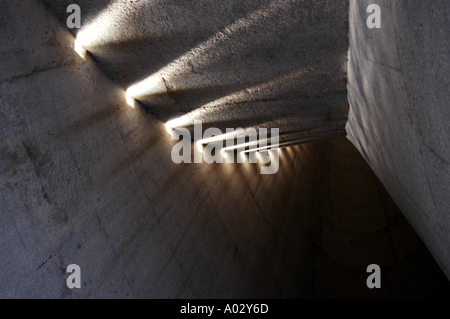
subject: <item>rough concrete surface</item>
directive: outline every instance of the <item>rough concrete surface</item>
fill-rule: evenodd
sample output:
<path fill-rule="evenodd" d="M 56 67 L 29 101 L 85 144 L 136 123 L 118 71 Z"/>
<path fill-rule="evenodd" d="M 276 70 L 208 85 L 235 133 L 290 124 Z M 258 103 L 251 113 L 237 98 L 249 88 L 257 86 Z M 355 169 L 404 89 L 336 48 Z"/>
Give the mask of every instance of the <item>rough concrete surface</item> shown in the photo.
<path fill-rule="evenodd" d="M 360 154 L 346 138 L 297 145 L 281 150 L 279 171 L 273 175 L 260 175 L 260 164 L 175 164 L 171 159 L 172 141 L 163 123 L 141 105 L 129 106 L 123 89 L 99 68 L 90 55 L 85 61 L 74 52 L 74 36 L 54 18 L 44 3 L 36 0 L 16 1 L 0 1 L 0 298 L 365 298 L 440 297 L 448 286 L 448 282 L 431 255 Z M 380 264 L 382 272 L 382 289 L 368 289 L 366 267 L 372 263 Z M 72 290 L 66 286 L 66 267 L 77 263 L 81 268 L 82 288 Z"/>
<path fill-rule="evenodd" d="M 221 128 L 253 127 L 261 123 L 267 127 L 278 127 L 281 134 L 334 126 L 344 137 L 348 110 L 346 87 L 346 65 L 348 46 L 348 1 L 323 0 L 319 1 L 242 1 L 238 0 L 216 1 L 205 0 L 185 1 L 77 1 L 83 13 L 82 28 L 73 32 L 89 51 L 103 70 L 163 121 L 188 113 L 187 127 L 196 119 L 202 119 L 205 129 L 209 126 Z M 64 23 L 67 18 L 66 8 L 71 0 L 45 0 L 47 4 Z"/>
<path fill-rule="evenodd" d="M 450 221 L 449 217 L 450 197 L 449 161 L 450 155 L 450 89 L 450 1 L 357 1 L 351 0 L 350 5 L 350 29 L 349 92 L 350 112 L 347 130 L 351 139 L 373 168 L 401 210 L 427 245 L 446 274 L 450 279 Z M 368 3 L 378 3 L 382 13 L 381 29 L 368 29 L 365 25 Z"/>

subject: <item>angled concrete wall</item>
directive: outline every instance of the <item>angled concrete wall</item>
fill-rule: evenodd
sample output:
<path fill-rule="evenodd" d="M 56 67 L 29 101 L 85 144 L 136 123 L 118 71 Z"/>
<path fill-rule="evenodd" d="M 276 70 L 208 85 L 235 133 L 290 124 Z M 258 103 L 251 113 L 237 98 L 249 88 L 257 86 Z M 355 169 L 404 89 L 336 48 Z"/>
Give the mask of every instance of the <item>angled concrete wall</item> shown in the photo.
<path fill-rule="evenodd" d="M 446 1 L 383 1 L 351 0 L 350 5 L 350 29 L 349 90 L 350 111 L 347 129 L 350 138 L 365 157 L 402 211 L 429 248 L 442 268 L 450 279 L 450 220 L 449 216 L 450 202 L 450 170 L 449 166 L 450 152 L 450 89 L 450 3 Z M 381 9 L 381 29 L 369 29 L 366 25 L 368 4 L 378 4 Z"/>
<path fill-rule="evenodd" d="M 297 196 L 288 201 L 279 196 L 302 182 L 300 177 L 282 184 L 282 176 L 302 175 L 302 166 L 293 167 L 294 153 L 290 154 L 279 174 L 263 178 L 257 166 L 174 164 L 170 158 L 173 144 L 163 124 L 137 107 L 133 109 L 126 102 L 124 91 L 102 74 L 90 58 L 85 61 L 75 53 L 73 36 L 44 10 L 38 2 L 1 1 L 2 27 L 1 33 L 2 52 L 0 158 L 1 220 L 0 297 L 68 298 L 73 297 L 286 297 L 312 296 L 314 289 L 313 272 L 314 266 L 313 245 L 304 233 L 296 231 L 300 225 L 298 217 L 294 220 L 289 217 L 298 211 Z M 66 286 L 66 267 L 72 263 L 80 265 L 82 272 L 82 288 L 71 290 Z"/>

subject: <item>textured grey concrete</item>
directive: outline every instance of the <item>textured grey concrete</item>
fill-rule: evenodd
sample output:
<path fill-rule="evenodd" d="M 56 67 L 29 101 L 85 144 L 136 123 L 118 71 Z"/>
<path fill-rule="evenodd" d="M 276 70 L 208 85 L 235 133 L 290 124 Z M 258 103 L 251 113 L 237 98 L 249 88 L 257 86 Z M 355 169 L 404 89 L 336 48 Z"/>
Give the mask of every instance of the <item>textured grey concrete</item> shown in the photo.
<path fill-rule="evenodd" d="M 138 105 L 133 109 L 126 103 L 125 92 L 100 70 L 90 57 L 85 61 L 74 52 L 74 38 L 46 9 L 42 3 L 34 0 L 0 2 L 0 298 L 156 298 L 244 297 L 251 298 L 338 297 L 440 297 L 448 282 L 431 256 L 359 153 L 347 139 L 310 143 L 284 149 L 280 157 L 280 170 L 275 175 L 260 175 L 258 164 L 174 164 L 169 157 L 173 143 L 161 122 Z M 382 289 L 367 289 L 365 268 L 370 262 L 382 266 Z M 66 266 L 77 263 L 81 268 L 82 288 L 71 290 L 66 286 Z"/>
<path fill-rule="evenodd" d="M 450 1 L 359 1 L 352 0 L 350 7 L 350 29 L 349 90 L 350 112 L 347 130 L 351 139 L 373 168 L 402 211 L 427 245 L 450 279 L 450 221 L 449 217 L 450 199 L 450 125 L 450 88 Z M 382 12 L 381 29 L 367 29 L 365 22 L 367 5 L 374 3 L 380 4 Z"/>
<path fill-rule="evenodd" d="M 103 70 L 124 88 L 132 88 L 133 95 L 163 121 L 189 113 L 186 125 L 192 124 L 195 119 L 202 119 L 205 130 L 209 125 L 220 128 L 253 127 L 261 123 L 266 127 L 278 127 L 281 132 L 301 132 L 321 128 L 325 130 L 331 126 L 344 137 L 348 110 L 346 87 L 346 65 L 348 45 L 348 1 L 339 0 L 303 1 L 242 1 L 238 0 L 216 1 L 207 0 L 185 1 L 79 1 L 83 17 L 81 30 L 72 30 L 90 52 Z M 66 8 L 71 0 L 44 0 L 46 4 L 54 11 L 62 22 L 67 19 Z"/>

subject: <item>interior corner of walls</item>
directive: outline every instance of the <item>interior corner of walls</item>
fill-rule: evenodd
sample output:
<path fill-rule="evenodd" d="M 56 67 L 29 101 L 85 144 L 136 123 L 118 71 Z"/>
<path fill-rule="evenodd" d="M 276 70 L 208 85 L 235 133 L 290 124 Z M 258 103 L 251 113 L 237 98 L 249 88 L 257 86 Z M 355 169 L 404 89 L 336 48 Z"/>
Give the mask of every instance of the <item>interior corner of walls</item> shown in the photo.
<path fill-rule="evenodd" d="M 352 127 L 349 120 L 345 126 L 346 137 L 358 150 L 361 154 L 361 148 L 360 150 L 359 144 L 355 138 Z M 349 119 L 350 121 L 350 118 Z"/>

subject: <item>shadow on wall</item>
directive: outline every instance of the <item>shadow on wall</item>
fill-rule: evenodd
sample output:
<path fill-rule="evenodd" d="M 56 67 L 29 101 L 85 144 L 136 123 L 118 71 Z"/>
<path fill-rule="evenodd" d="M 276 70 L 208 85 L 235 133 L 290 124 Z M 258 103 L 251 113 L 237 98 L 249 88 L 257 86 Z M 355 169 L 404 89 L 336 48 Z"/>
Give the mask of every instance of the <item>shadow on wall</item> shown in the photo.
<path fill-rule="evenodd" d="M 280 158 L 280 171 L 274 176 L 260 175 L 249 169 L 246 164 L 241 164 L 240 169 L 246 180 L 260 210 L 267 222 L 273 229 L 279 252 L 286 258 L 288 266 L 292 263 L 298 271 L 298 282 L 291 284 L 292 296 L 298 296 L 302 286 L 309 287 L 311 295 L 318 298 L 448 298 L 450 290 L 449 282 L 421 240 L 409 224 L 361 155 L 346 138 L 309 143 L 283 149 Z M 382 289 L 370 289 L 365 285 L 369 275 L 366 270 L 369 264 L 377 264 L 381 267 Z M 257 239 L 263 241 L 263 247 L 273 245 L 270 237 L 261 236 Z M 293 232 L 291 227 L 298 230 Z"/>
<path fill-rule="evenodd" d="M 367 160 L 411 224 L 425 243 L 450 279 L 449 235 L 450 227 L 449 213 L 450 201 L 449 193 L 450 185 L 449 173 L 450 143 L 450 114 L 448 104 L 450 97 L 450 48 L 448 40 L 450 36 L 450 2 L 445 0 L 427 2 L 419 0 L 403 1 L 378 0 L 382 15 L 382 25 L 380 29 L 370 29 L 366 27 L 366 9 L 372 0 L 350 0 L 350 49 L 348 70 L 349 74 L 348 93 L 350 108 L 347 130 L 350 139 Z"/>
<path fill-rule="evenodd" d="M 104 72 L 126 89 L 163 122 L 200 108 L 205 109 L 210 123 L 241 120 L 249 122 L 253 125 L 259 124 L 259 116 L 249 116 L 249 109 L 258 110 L 266 118 L 279 119 L 295 115 L 299 118 L 313 117 L 307 128 L 322 126 L 326 123 L 346 121 L 348 107 L 346 89 L 346 64 L 348 44 L 348 2 L 344 1 L 322 3 L 303 1 L 289 1 L 281 3 L 274 1 L 230 1 L 220 2 L 200 0 L 188 3 L 172 1 L 155 2 L 151 1 L 131 2 L 104 1 L 99 4 L 88 1 L 79 1 L 85 20 L 76 36 L 87 48 Z M 65 6 L 68 2 L 45 0 L 62 22 L 66 19 Z"/>

